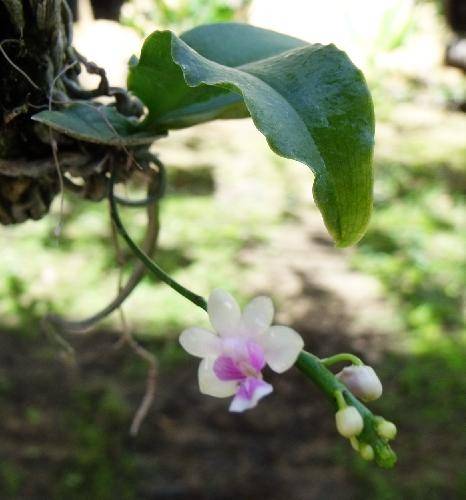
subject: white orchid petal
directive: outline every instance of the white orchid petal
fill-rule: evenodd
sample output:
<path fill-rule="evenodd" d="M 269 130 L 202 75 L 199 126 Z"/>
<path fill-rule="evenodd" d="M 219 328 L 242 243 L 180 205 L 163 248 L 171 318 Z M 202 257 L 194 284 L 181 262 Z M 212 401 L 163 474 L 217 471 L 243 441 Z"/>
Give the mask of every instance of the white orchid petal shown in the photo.
<path fill-rule="evenodd" d="M 218 378 L 212 369 L 216 358 L 207 358 L 202 360 L 199 366 L 198 374 L 199 388 L 201 393 L 220 398 L 232 396 L 236 392 L 237 384 L 235 381 L 223 381 Z"/>
<path fill-rule="evenodd" d="M 269 297 L 263 296 L 258 296 L 251 301 L 245 308 L 242 315 L 242 330 L 249 335 L 259 335 L 264 333 L 270 326 L 272 322 L 274 313 L 274 309 L 272 301 Z"/>
<path fill-rule="evenodd" d="M 240 309 L 235 299 L 227 291 L 220 289 L 214 289 L 210 295 L 208 301 L 208 312 L 211 323 L 216 331 L 223 336 L 227 336 L 235 333 L 238 328 L 241 316 Z"/>
<path fill-rule="evenodd" d="M 179 341 L 182 347 L 191 355 L 203 358 L 220 354 L 221 348 L 221 342 L 219 337 L 210 331 L 201 328 L 193 327 L 183 331 L 179 338 Z"/>
<path fill-rule="evenodd" d="M 294 330 L 288 327 L 282 326 L 271 326 L 268 330 L 260 339 L 260 343 L 264 349 L 266 362 L 274 372 L 281 373 L 289 369 L 295 362 L 304 345 L 302 337 Z"/>

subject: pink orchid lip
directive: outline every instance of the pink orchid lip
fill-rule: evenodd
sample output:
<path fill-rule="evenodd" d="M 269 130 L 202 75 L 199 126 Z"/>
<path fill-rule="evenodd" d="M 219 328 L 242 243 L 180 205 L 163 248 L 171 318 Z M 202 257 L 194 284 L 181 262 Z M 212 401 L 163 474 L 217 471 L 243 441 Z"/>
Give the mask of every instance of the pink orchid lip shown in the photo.
<path fill-rule="evenodd" d="M 269 384 L 261 379 L 253 377 L 248 377 L 240 382 L 238 388 L 230 406 L 230 412 L 242 412 L 248 409 L 254 408 L 262 398 L 273 392 L 273 387 Z"/>
<path fill-rule="evenodd" d="M 261 346 L 256 343 L 251 341 L 245 342 L 236 342 L 227 346 L 228 355 L 223 353 L 214 361 L 213 370 L 218 379 L 224 381 L 235 381 L 238 383 L 235 396 L 229 409 L 234 412 L 240 412 L 246 409 L 254 407 L 260 399 L 270 393 L 273 389 L 271 385 L 262 380 L 262 370 L 266 364 L 264 352 Z"/>
<path fill-rule="evenodd" d="M 257 390 L 261 390 L 266 387 L 271 386 L 259 378 L 247 377 L 240 385 L 236 394 L 236 397 L 244 399 L 251 401 L 254 397 Z"/>
<path fill-rule="evenodd" d="M 223 355 L 217 358 L 214 364 L 213 369 L 215 374 L 220 380 L 225 381 L 238 381 L 242 380 L 246 378 L 246 376 L 231 357 Z"/>
<path fill-rule="evenodd" d="M 220 380 L 227 381 L 235 380 L 240 381 L 248 377 L 261 378 L 261 372 L 266 363 L 263 349 L 259 345 L 249 340 L 248 342 L 236 345 L 234 349 L 227 355 L 223 354 L 217 358 L 214 364 L 213 369 L 216 375 Z"/>

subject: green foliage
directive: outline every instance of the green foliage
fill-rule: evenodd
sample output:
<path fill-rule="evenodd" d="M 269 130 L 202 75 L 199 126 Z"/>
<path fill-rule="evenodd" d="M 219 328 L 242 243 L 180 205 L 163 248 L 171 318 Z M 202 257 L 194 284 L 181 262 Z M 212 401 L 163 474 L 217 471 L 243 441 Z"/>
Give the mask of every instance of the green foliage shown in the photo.
<path fill-rule="evenodd" d="M 123 432 L 124 427 L 127 423 L 129 413 L 126 403 L 118 392 L 110 388 L 104 391 L 100 388 L 91 386 L 83 389 L 73 394 L 71 404 L 63 416 L 62 425 L 71 430 L 71 445 L 73 452 L 63 465 L 63 469 L 58 482 L 52 489 L 54 498 L 96 498 L 107 500 L 117 497 L 123 499 L 128 500 L 135 497 L 133 482 L 134 464 L 125 449 L 125 436 Z"/>
<path fill-rule="evenodd" d="M 132 65 L 128 80 L 129 89 L 140 98 L 148 108 L 149 114 L 141 125 L 119 114 L 113 107 L 97 107 L 86 104 L 76 103 L 60 111 L 44 111 L 35 115 L 34 119 L 76 139 L 102 144 L 132 146 L 151 142 L 160 133 L 172 128 L 182 128 L 218 118 L 240 118 L 250 115 L 259 131 L 263 133 L 272 150 L 283 157 L 300 161 L 310 167 L 315 174 L 313 194 L 328 230 L 339 247 L 356 243 L 365 232 L 372 210 L 372 160 L 374 125 L 372 102 L 363 77 L 344 53 L 332 46 L 311 45 L 294 38 L 243 24 L 225 23 L 199 27 L 186 33 L 179 38 L 170 32 L 154 32 L 144 43 L 139 61 Z"/>
<path fill-rule="evenodd" d="M 455 336 L 460 333 L 463 325 L 461 306 L 465 272 L 464 249 L 466 244 L 463 229 L 463 206 L 461 195 L 454 190 L 460 184 L 450 185 L 450 170 L 434 170 L 427 165 L 388 164 L 380 164 L 378 172 L 379 193 L 376 197 L 376 212 L 370 230 L 361 243 L 359 252 L 354 259 L 356 266 L 377 276 L 385 286 L 389 295 L 396 304 L 411 338 L 416 337 L 422 342 L 426 339 L 438 339 L 445 335 Z"/>
<path fill-rule="evenodd" d="M 315 172 L 314 197 L 329 231 L 339 246 L 351 245 L 361 238 L 367 226 L 372 206 L 372 156 L 374 125 L 372 102 L 363 77 L 344 53 L 331 46 L 312 45 L 280 34 L 245 25 L 231 23 L 199 27 L 177 38 L 172 32 L 155 32 L 145 41 L 139 62 L 131 68 L 127 86 L 148 106 L 149 112 L 145 125 L 160 130 L 185 127 L 217 118 L 238 118 L 250 114 L 256 126 L 265 136 L 272 150 L 284 157 L 297 160 L 309 166 Z"/>
<path fill-rule="evenodd" d="M 33 116 L 32 119 L 48 126 L 59 132 L 64 133 L 76 139 L 88 142 L 116 146 L 132 146 L 152 143 L 158 135 L 137 129 L 137 122 L 124 116 L 111 107 L 101 106 L 94 106 L 90 104 L 77 102 L 60 111 L 43 111 Z"/>
<path fill-rule="evenodd" d="M 21 335 L 28 337 L 34 336 L 38 334 L 37 325 L 40 321 L 53 307 L 52 301 L 46 298 L 35 297 L 29 293 L 28 283 L 16 275 L 6 272 L 4 281 L 5 301 L 4 307 L 7 307 L 15 317 L 19 323 Z"/>
<path fill-rule="evenodd" d="M 423 137 L 421 142 L 408 151 L 406 139 L 393 153 L 393 161 L 379 161 L 376 191 L 376 213 L 373 224 L 354 258 L 356 267 L 378 277 L 385 286 L 386 294 L 396 305 L 396 316 L 402 319 L 404 338 L 415 339 L 408 354 L 389 356 L 378 369 L 389 390 L 375 406 L 377 413 L 397 415 L 395 420 L 400 429 L 400 467 L 395 473 L 383 474 L 359 460 L 352 465 L 362 496 L 376 499 L 419 498 L 454 498 L 466 485 L 455 478 L 454 468 L 465 469 L 461 430 L 465 408 L 457 403 L 464 392 L 464 344 L 461 340 L 462 317 L 460 311 L 463 282 L 463 211 L 461 192 L 464 175 L 449 164 L 456 152 Z M 3 251 L 0 274 L 8 278 L 0 282 L 2 317 L 24 318 L 23 328 L 30 331 L 53 302 L 65 314 L 82 315 L 83 309 L 90 312 L 116 289 L 111 279 L 101 280 L 102 272 L 112 270 L 106 278 L 116 278 L 110 235 L 100 207 L 73 201 L 73 213 L 65 212 L 65 229 L 59 246 L 52 235 L 54 219 L 15 230 L 14 256 L 9 241 L 13 233 L 7 228 L 1 237 Z M 165 220 L 161 252 L 156 256 L 156 261 L 203 292 L 220 283 L 234 291 L 241 288 L 243 272 L 236 259 L 248 240 L 267 242 L 267 231 L 279 220 L 237 221 L 232 213 L 220 213 L 201 181 L 200 196 L 192 196 L 195 172 L 179 196 L 169 196 L 162 209 Z M 130 498 L 134 471 L 132 461 L 125 452 L 118 424 L 126 425 L 129 418 L 127 406 L 114 391 L 96 393 L 86 388 L 78 394 L 62 419 L 72 434 L 72 448 L 76 452 L 67 463 L 56 488 L 59 497 L 107 498 L 110 485 L 118 489 L 119 497 Z M 137 303 L 127 310 L 137 312 L 136 320 L 154 335 L 167 335 L 193 320 L 191 307 L 149 278 L 142 284 Z M 67 123 L 67 114 L 45 114 L 43 122 L 90 141 L 118 144 L 106 121 L 98 119 L 100 130 L 95 131 L 87 119 Z M 194 111 L 209 109 L 211 113 L 237 112 L 239 116 L 246 112 L 238 95 L 218 87 L 208 89 L 202 85 L 193 90 L 181 82 L 180 89 L 189 96 L 212 96 L 212 100 L 200 104 Z M 216 43 L 203 46 L 202 31 L 194 30 L 182 36 L 182 40 L 206 58 L 222 63 L 224 45 Z M 0 479 L 6 495 L 17 496 L 20 486 L 26 479 L 22 470 L 3 462 L 0 466 Z M 176 42 L 175 55 L 192 82 L 202 79 L 181 42 Z M 54 285 L 45 284 L 39 292 L 30 287 L 40 279 L 36 271 L 51 266 L 59 270 L 61 282 Z M 161 359 L 169 364 L 181 358 L 176 342 L 168 342 Z M 145 223 L 140 214 L 130 213 L 126 215 L 130 229 L 140 236 Z M 29 426 L 39 425 L 43 415 L 35 406 L 27 406 L 24 417 Z M 11 397 L 10 379 L 3 376 L 0 380 L 0 397 Z M 44 288 L 53 292 L 53 298 L 42 299 Z M 120 134 L 141 132 L 131 125 Z M 391 106 L 383 88 L 384 105 Z M 48 262 L 42 254 L 45 248 L 51 258 Z M 231 65 L 251 63 L 232 60 Z M 204 70 L 211 79 L 209 63 Z M 255 43 L 254 50 L 267 48 Z M 398 158 L 403 152 L 408 156 L 402 160 Z M 295 50 L 305 49 L 298 43 Z M 431 156 L 432 148 L 439 154 Z"/>
<path fill-rule="evenodd" d="M 39 322 L 47 312 L 55 312 L 71 318 L 79 318 L 94 312 L 116 294 L 118 277 L 109 222 L 105 215 L 106 207 L 72 197 L 65 199 L 64 227 L 59 239 L 53 234 L 58 220 L 57 213 L 33 224 L 4 228 L 0 234 L 0 243 L 3 249 L 0 266 L 0 311 L 4 324 L 17 328 L 26 335 L 37 335 Z M 206 293 L 220 282 L 236 293 L 244 273 L 238 261 L 238 254 L 249 242 L 264 239 L 279 219 L 275 213 L 265 217 L 249 213 L 247 228 L 242 214 L 232 214 L 227 207 L 221 207 L 210 194 L 209 188 L 213 181 L 202 168 L 196 181 L 195 169 L 189 178 L 203 194 L 191 194 L 178 174 L 179 170 L 172 167 L 169 173 L 169 185 L 174 186 L 163 201 L 160 216 L 165 221 L 156 261 L 182 282 L 191 283 L 196 290 Z M 204 315 L 184 299 L 173 294 L 172 290 L 148 276 L 130 298 L 126 310 L 130 322 L 142 333 L 164 336 L 177 332 L 188 322 L 197 323 L 204 321 Z M 124 210 L 124 219 L 135 238 L 141 238 L 147 222 L 141 210 Z M 126 252 L 125 277 L 133 269 L 134 259 Z M 142 190 L 135 188 L 129 190 L 129 196 L 136 198 L 145 196 Z M 108 319 L 113 326 L 119 327 L 118 314 Z M 216 274 L 209 273 L 210 264 L 216 268 Z M 15 242 L 14 247 L 8 244 L 12 237 Z"/>
<path fill-rule="evenodd" d="M 199 27 L 186 33 L 179 38 L 170 32 L 154 32 L 144 43 L 139 61 L 131 67 L 128 82 L 129 89 L 140 98 L 148 108 L 149 114 L 142 124 L 129 120 L 111 107 L 97 107 L 86 104 L 76 103 L 60 111 L 43 111 L 32 118 L 78 140 L 102 144 L 132 146 L 151 142 L 160 133 L 172 128 L 182 128 L 218 118 L 240 118 L 250 115 L 259 131 L 263 133 L 272 150 L 283 157 L 300 161 L 310 167 L 316 176 L 313 191 L 315 201 L 322 213 L 327 228 L 339 247 L 355 244 L 365 232 L 372 210 L 372 160 L 374 125 L 372 102 L 363 77 L 344 53 L 332 46 L 311 45 L 294 38 L 243 24 L 225 23 Z"/>
<path fill-rule="evenodd" d="M 380 26 L 375 40 L 371 57 L 374 58 L 383 51 L 390 51 L 395 50 L 404 45 L 415 25 L 413 13 L 413 5 L 403 0 L 399 0 L 391 5 L 387 6 L 380 21 Z"/>
<path fill-rule="evenodd" d="M 207 2 L 204 0 L 185 0 L 178 2 L 173 6 L 168 5 L 164 0 L 155 0 L 155 6 L 160 16 L 155 18 L 163 25 L 168 26 L 179 25 L 187 21 L 191 24 L 196 25 L 214 21 L 227 21 L 233 18 L 235 11 L 235 6 L 232 1 L 220 0 L 210 0 Z M 239 4 L 248 2 L 234 2 Z M 154 12 L 154 17 L 157 15 Z"/>
<path fill-rule="evenodd" d="M 25 474 L 19 467 L 5 461 L 0 462 L 0 492 L 7 498 L 18 498 L 17 496 L 22 484 L 24 483 L 25 478 Z"/>
<path fill-rule="evenodd" d="M 143 46 L 138 63 L 129 69 L 128 87 L 142 99 L 149 109 L 149 122 L 161 128 L 180 128 L 216 118 L 241 118 L 249 115 L 241 95 L 241 88 L 231 91 L 223 86 L 219 86 L 215 83 L 200 81 L 191 82 L 192 78 L 204 79 L 213 78 L 208 72 L 216 68 L 209 61 L 222 65 L 218 70 L 226 72 L 219 77 L 225 79 L 224 85 L 237 75 L 230 69 L 252 63 L 261 64 L 262 60 L 308 44 L 297 39 L 269 31 L 241 24 L 230 23 L 198 27 L 181 35 L 179 39 L 170 32 L 156 32 L 147 38 Z M 194 61 L 188 60 L 189 50 L 180 40 L 184 42 L 201 56 L 210 60 L 204 61 L 198 57 Z M 241 69 L 240 78 L 245 71 Z"/>
<path fill-rule="evenodd" d="M 168 2 L 164 0 L 154 0 L 148 4 L 134 0 L 125 6 L 122 18 L 123 23 L 135 29 L 143 35 L 150 33 L 155 26 L 172 29 L 179 31 L 198 25 L 207 23 L 232 21 L 247 7 L 251 0 L 179 0 L 175 2 Z"/>

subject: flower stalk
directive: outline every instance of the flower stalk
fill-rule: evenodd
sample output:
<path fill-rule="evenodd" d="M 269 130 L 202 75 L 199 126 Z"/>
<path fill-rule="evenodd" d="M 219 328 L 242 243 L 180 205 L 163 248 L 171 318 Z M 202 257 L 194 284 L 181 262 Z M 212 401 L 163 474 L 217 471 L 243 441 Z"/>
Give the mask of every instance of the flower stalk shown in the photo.
<path fill-rule="evenodd" d="M 337 363 L 344 362 L 349 362 L 354 365 L 359 366 L 364 365 L 363 361 L 355 355 L 348 353 L 340 353 L 326 358 L 322 358 L 320 361 L 327 367 L 331 366 Z"/>
<path fill-rule="evenodd" d="M 337 393 L 341 393 L 347 405 L 355 407 L 363 419 L 364 425 L 363 429 L 357 438 L 360 443 L 369 445 L 373 448 L 375 462 L 380 466 L 384 468 L 389 468 L 393 467 L 396 461 L 396 455 L 388 444 L 386 439 L 379 435 L 378 430 L 380 423 L 380 417 L 376 416 L 350 392 L 347 388 L 324 364 L 318 357 L 306 351 L 302 351 L 297 359 L 296 366 L 301 372 L 321 389 L 333 406 L 338 412 L 339 406 L 336 396 Z M 359 444 L 359 449 L 361 449 L 361 444 Z"/>
<path fill-rule="evenodd" d="M 392 468 L 396 461 L 396 456 L 387 441 L 396 435 L 396 427 L 383 426 L 384 418 L 375 415 L 351 393 L 348 389 L 327 367 L 339 362 L 348 361 L 357 366 L 363 366 L 363 362 L 357 357 L 351 354 L 344 353 L 322 359 L 306 351 L 301 351 L 294 365 L 323 392 L 334 407 L 335 412 L 348 406 L 354 407 L 363 419 L 363 427 L 357 438 L 353 435 L 350 439 L 351 444 L 361 455 L 366 460 L 374 460 L 380 466 L 386 468 Z M 112 220 L 117 230 L 133 252 L 147 268 L 152 273 L 184 297 L 207 312 L 208 306 L 206 300 L 183 286 L 174 280 L 154 262 L 150 258 L 131 238 L 124 227 L 118 212 L 114 191 L 116 174 L 114 168 L 110 180 L 109 195 L 110 211 Z"/>
<path fill-rule="evenodd" d="M 123 238 L 133 252 L 147 268 L 150 272 L 177 292 L 189 300 L 202 309 L 207 310 L 207 303 L 205 299 L 186 288 L 172 278 L 149 257 L 132 239 L 127 232 L 120 218 L 115 198 L 114 189 L 116 175 L 116 171 L 114 168 L 111 176 L 108 196 L 110 205 L 110 212 L 111 218 L 118 232 Z"/>

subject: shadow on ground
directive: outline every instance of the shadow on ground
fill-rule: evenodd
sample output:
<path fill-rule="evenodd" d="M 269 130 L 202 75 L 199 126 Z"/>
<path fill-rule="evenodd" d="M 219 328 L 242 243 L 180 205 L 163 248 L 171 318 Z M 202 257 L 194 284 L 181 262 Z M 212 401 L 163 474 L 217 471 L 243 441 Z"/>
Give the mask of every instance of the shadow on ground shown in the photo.
<path fill-rule="evenodd" d="M 272 499 L 397 499 L 401 498 L 458 499 L 466 485 L 460 483 L 460 470 L 465 471 L 463 418 L 465 409 L 461 357 L 463 353 L 451 346 L 414 356 L 385 354 L 378 368 L 384 379 L 386 396 L 374 406 L 376 411 L 397 422 L 400 434 L 395 444 L 400 460 L 395 470 L 383 471 L 360 461 L 335 431 L 330 407 L 317 390 L 294 370 L 279 378 L 267 373 L 276 391 L 255 410 L 241 416 L 228 414 L 226 401 L 200 396 L 196 383 L 196 360 L 186 359 L 173 342 L 145 344 L 158 355 L 161 365 L 156 402 L 136 439 L 128 435 L 130 420 L 144 389 L 145 367 L 129 350 L 115 348 L 116 336 L 108 332 L 70 339 L 75 352 L 75 361 L 42 338 L 33 338 L 11 332 L 0 336 L 0 498 L 193 499 L 267 498 Z M 326 355 L 319 346 L 330 344 L 335 351 L 351 349 L 340 332 L 304 331 L 309 350 Z"/>

